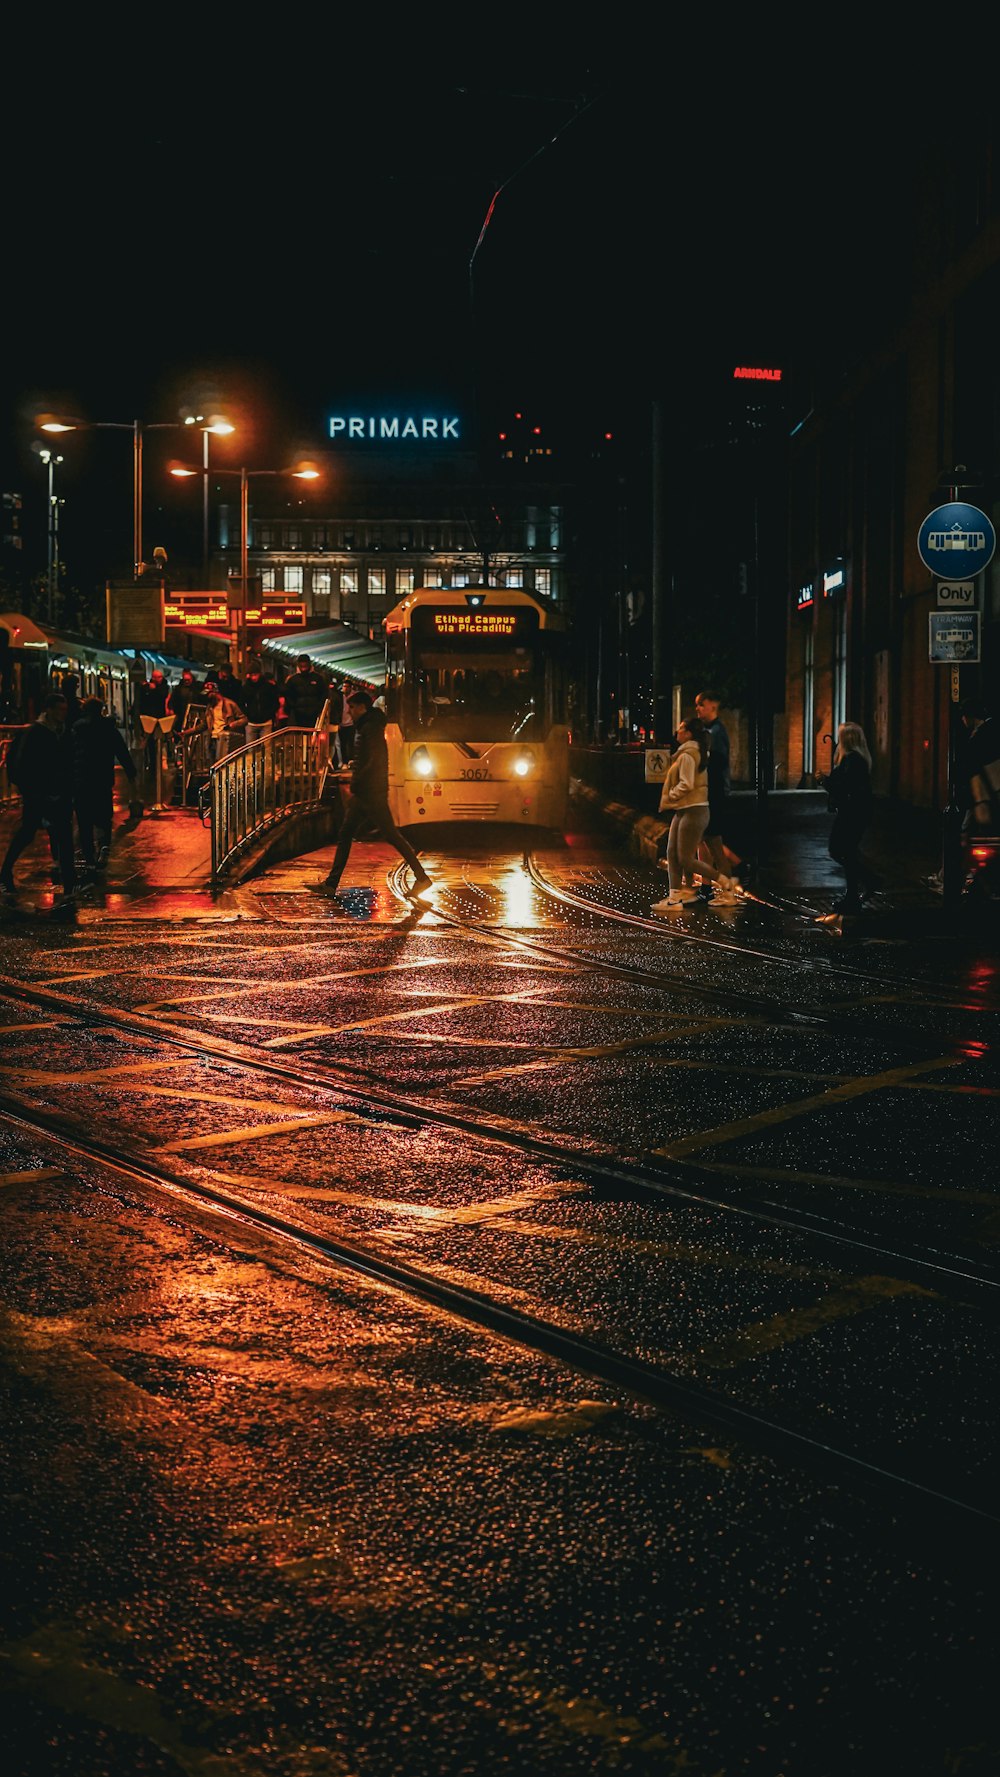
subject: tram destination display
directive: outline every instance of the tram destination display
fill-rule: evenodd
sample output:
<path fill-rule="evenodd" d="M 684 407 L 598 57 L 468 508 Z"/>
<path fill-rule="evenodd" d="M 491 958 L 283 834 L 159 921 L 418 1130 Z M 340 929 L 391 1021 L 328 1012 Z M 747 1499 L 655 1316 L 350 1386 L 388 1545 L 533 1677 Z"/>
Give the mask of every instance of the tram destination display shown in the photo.
<path fill-rule="evenodd" d="M 538 613 L 532 609 L 493 607 L 463 609 L 443 606 L 424 608 L 413 613 L 413 627 L 424 641 L 432 639 L 486 642 L 494 641 L 524 645 L 538 636 Z"/>

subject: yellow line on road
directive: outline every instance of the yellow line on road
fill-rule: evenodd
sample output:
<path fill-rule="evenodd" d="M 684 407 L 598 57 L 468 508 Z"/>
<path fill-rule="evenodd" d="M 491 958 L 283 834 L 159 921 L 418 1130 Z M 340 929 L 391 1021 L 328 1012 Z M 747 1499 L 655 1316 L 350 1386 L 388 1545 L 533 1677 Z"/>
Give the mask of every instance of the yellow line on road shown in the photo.
<path fill-rule="evenodd" d="M 938 1300 L 936 1293 L 906 1280 L 877 1275 L 862 1278 L 810 1305 L 792 1308 L 766 1320 L 744 1326 L 729 1337 L 702 1348 L 701 1359 L 712 1369 L 731 1368 L 809 1337 L 830 1324 L 858 1316 L 895 1299 L 919 1297 L 929 1300 Z"/>
<path fill-rule="evenodd" d="M 0 1174 L 0 1187 L 66 1177 L 65 1169 L 57 1168 L 40 1168 L 32 1170 L 18 1171 Z"/>
<path fill-rule="evenodd" d="M 961 1065 L 958 1057 L 940 1057 L 906 1067 L 888 1070 L 880 1074 L 856 1078 L 818 1095 L 799 1100 L 685 1137 L 653 1151 L 666 1158 L 676 1158 L 709 1146 L 718 1145 L 769 1129 L 785 1122 L 819 1111 L 825 1111 L 865 1095 L 893 1088 L 919 1073 Z"/>
<path fill-rule="evenodd" d="M 295 1134 L 306 1129 L 325 1126 L 353 1119 L 345 1112 L 334 1112 L 329 1114 L 289 1119 L 282 1122 L 233 1128 L 204 1135 L 190 1137 L 152 1146 L 150 1151 L 157 1153 L 179 1152 L 230 1144 L 236 1142 L 244 1143 L 279 1135 Z"/>

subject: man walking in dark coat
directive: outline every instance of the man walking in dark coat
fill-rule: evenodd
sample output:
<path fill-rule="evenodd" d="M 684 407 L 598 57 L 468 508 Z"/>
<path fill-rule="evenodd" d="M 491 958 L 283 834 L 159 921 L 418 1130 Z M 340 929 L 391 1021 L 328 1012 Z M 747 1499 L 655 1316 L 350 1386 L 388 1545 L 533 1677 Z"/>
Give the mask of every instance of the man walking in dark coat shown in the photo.
<path fill-rule="evenodd" d="M 388 802 L 388 751 L 384 733 L 386 720 L 384 712 L 374 707 L 372 698 L 367 692 L 355 691 L 348 698 L 354 730 L 354 741 L 351 789 L 330 872 L 320 888 L 321 892 L 332 893 L 336 891 L 354 839 L 365 825 L 373 826 L 379 835 L 396 849 L 414 873 L 416 887 L 421 889 L 430 885 L 431 879 L 423 869 L 416 852 L 394 823 Z"/>
<path fill-rule="evenodd" d="M 115 766 L 121 765 L 132 784 L 136 779 L 136 770 L 124 739 L 113 718 L 106 714 L 102 700 L 94 695 L 84 700 L 81 717 L 72 728 L 73 798 L 82 853 L 86 867 L 102 869 L 108 860 L 113 824 L 113 799 Z M 95 858 L 95 832 L 97 849 Z"/>
<path fill-rule="evenodd" d="M 71 740 L 65 725 L 67 703 L 61 694 L 51 693 L 45 697 L 42 713 L 21 737 L 14 760 L 8 760 L 8 772 L 22 796 L 21 821 L 12 836 L 0 869 L 0 887 L 8 896 L 16 893 L 13 867 L 43 825 L 47 827 L 60 870 L 64 893 L 64 905 L 69 909 L 74 904 L 75 874 L 72 822 L 72 789 Z"/>

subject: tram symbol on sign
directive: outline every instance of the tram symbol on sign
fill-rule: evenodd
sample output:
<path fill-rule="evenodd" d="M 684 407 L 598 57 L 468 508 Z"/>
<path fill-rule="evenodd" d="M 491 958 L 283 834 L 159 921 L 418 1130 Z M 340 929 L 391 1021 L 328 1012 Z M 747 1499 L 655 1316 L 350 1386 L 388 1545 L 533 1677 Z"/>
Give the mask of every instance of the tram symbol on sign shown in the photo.
<path fill-rule="evenodd" d="M 925 517 L 918 531 L 917 546 L 920 559 L 931 572 L 947 579 L 950 568 L 970 578 L 983 571 L 992 560 L 996 547 L 996 532 L 990 517 L 978 507 L 959 501 L 952 501 L 936 508 Z"/>

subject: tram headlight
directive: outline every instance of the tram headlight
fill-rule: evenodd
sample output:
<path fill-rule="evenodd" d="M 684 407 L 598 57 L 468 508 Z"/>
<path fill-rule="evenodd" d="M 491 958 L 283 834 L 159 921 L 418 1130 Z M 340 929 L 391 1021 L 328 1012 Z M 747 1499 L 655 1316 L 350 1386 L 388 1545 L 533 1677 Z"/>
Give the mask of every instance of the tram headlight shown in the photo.
<path fill-rule="evenodd" d="M 524 749 L 514 756 L 512 768 L 515 775 L 522 779 L 532 774 L 536 766 L 536 760 L 534 752 L 529 749 Z"/>
<path fill-rule="evenodd" d="M 434 767 L 430 755 L 425 746 L 419 746 L 411 756 L 411 769 L 420 777 L 427 778 L 433 775 Z"/>

